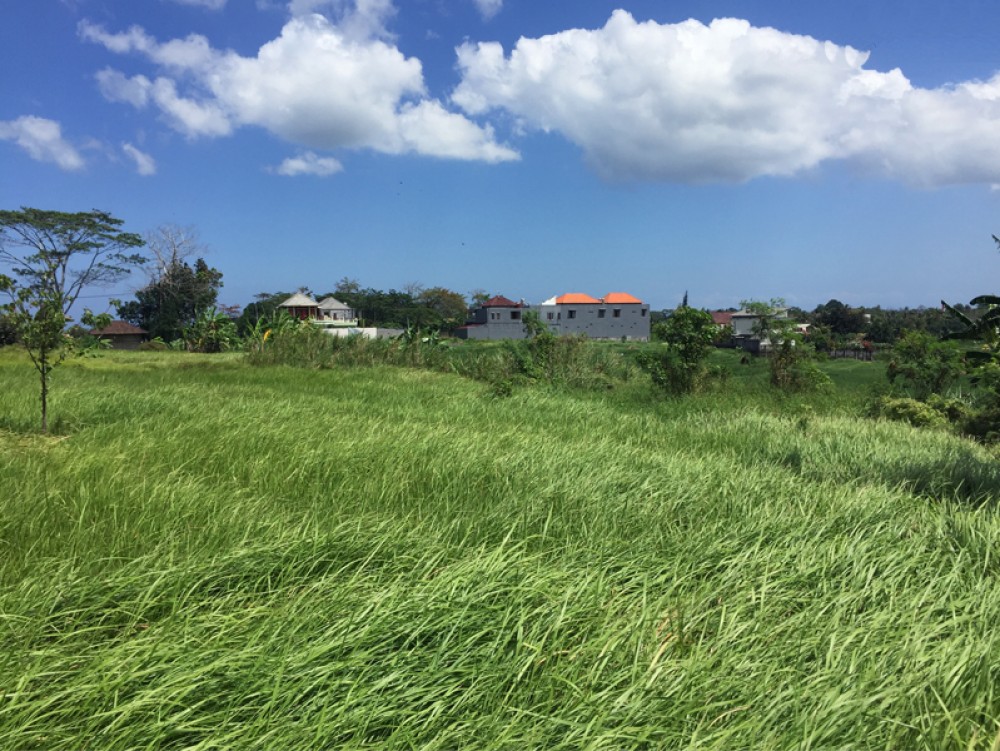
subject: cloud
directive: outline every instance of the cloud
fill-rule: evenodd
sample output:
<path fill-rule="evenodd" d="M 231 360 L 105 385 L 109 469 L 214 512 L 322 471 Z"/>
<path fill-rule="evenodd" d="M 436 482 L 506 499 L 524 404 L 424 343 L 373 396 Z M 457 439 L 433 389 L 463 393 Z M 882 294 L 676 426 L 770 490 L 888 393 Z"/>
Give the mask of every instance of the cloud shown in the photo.
<path fill-rule="evenodd" d="M 95 77 L 102 95 L 109 101 L 128 103 L 138 109 L 144 108 L 149 100 L 152 84 L 149 79 L 141 75 L 129 78 L 120 72 L 110 68 L 105 68 L 97 73 Z"/>
<path fill-rule="evenodd" d="M 366 40 L 372 38 L 391 39 L 392 35 L 387 31 L 387 23 L 397 12 L 392 0 L 290 0 L 287 7 L 292 18 L 320 14 L 336 24 L 339 32 L 346 38 L 354 40 Z"/>
<path fill-rule="evenodd" d="M 480 14 L 484 20 L 491 20 L 502 8 L 503 0 L 473 0 Z"/>
<path fill-rule="evenodd" d="M 84 160 L 77 150 L 62 137 L 60 124 L 53 120 L 32 116 L 23 116 L 11 121 L 0 121 L 0 139 L 13 141 L 37 161 L 50 162 L 67 171 L 79 170 L 85 166 Z"/>
<path fill-rule="evenodd" d="M 156 174 L 156 164 L 154 158 L 127 142 L 122 144 L 122 150 L 135 164 L 138 174 L 144 176 L 148 176 Z"/>
<path fill-rule="evenodd" d="M 105 98 L 142 108 L 153 102 L 171 126 L 191 138 L 224 136 L 245 125 L 259 127 L 287 141 L 309 149 L 328 150 L 340 148 L 369 149 L 390 154 L 413 154 L 495 163 L 519 158 L 515 151 L 495 141 L 494 132 L 427 96 L 420 60 L 405 57 L 392 43 L 370 36 L 392 8 L 388 0 L 357 0 L 338 25 L 315 12 L 289 19 L 279 37 L 263 45 L 254 58 L 212 49 L 205 38 L 194 35 L 160 44 L 136 26 L 116 35 L 88 22 L 80 25 L 80 36 L 117 53 L 140 53 L 165 73 L 153 80 L 141 75 L 130 77 L 108 67 L 96 74 L 98 85 Z M 302 0 L 314 8 L 316 0 Z"/>
<path fill-rule="evenodd" d="M 315 152 L 307 151 L 295 157 L 285 159 L 278 167 L 272 170 L 280 175 L 287 176 L 311 175 L 318 176 L 328 176 L 342 171 L 343 167 L 339 161 L 331 157 L 319 157 Z"/>
<path fill-rule="evenodd" d="M 930 90 L 914 88 L 899 69 L 884 73 L 863 68 L 868 55 L 849 47 L 751 25 L 739 19 L 717 19 L 707 26 L 693 19 L 679 24 L 637 23 L 629 13 L 618 10 L 602 29 L 565 31 L 537 39 L 521 38 L 508 56 L 499 43 L 464 44 L 456 50 L 462 78 L 451 99 L 469 115 L 482 116 L 499 109 L 514 116 L 517 126 L 558 133 L 579 146 L 590 164 L 608 179 L 672 181 L 690 183 L 746 181 L 764 175 L 795 175 L 831 160 L 842 160 L 867 173 L 925 185 L 1000 181 L 1000 77 Z"/>
<path fill-rule="evenodd" d="M 184 5 L 203 7 L 210 10 L 222 10 L 225 6 L 228 0 L 172 0 L 173 2 Z"/>

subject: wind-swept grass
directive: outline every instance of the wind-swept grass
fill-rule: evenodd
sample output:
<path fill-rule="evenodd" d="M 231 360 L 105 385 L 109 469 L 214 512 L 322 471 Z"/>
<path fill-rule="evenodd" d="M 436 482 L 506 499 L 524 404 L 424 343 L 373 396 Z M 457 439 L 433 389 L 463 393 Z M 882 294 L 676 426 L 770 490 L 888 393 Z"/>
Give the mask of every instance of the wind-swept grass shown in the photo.
<path fill-rule="evenodd" d="M 749 383 L 686 400 L 646 401 L 527 388 L 497 400 L 486 385 L 454 376 L 384 367 L 319 370 L 244 366 L 240 361 L 154 353 L 74 361 L 59 372 L 53 407 L 64 428 L 55 438 L 30 434 L 36 408 L 31 373 L 15 356 L 0 361 L 0 749 L 371 748 L 991 749 L 1000 739 L 1000 623 L 998 463 L 985 449 L 949 435 L 837 413 L 833 403 L 785 415 Z"/>

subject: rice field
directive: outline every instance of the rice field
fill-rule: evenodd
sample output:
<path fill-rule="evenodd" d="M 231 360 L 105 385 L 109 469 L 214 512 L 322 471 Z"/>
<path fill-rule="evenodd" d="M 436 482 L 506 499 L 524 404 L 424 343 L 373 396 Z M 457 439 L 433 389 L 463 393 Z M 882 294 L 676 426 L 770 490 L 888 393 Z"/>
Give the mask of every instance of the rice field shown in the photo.
<path fill-rule="evenodd" d="M 625 391 L 605 395 L 529 387 L 497 399 L 487 385 L 448 374 L 384 367 L 317 370 L 247 366 L 240 357 L 127 352 L 68 362 L 54 375 L 52 437 L 37 434 L 34 371 L 15 352 L 0 352 L 0 749 L 44 749 L 1000 749 L 1000 521 L 1000 461 L 984 448 L 945 433 L 862 419 L 852 396 L 785 402 L 766 395 L 740 375 L 721 390 L 684 400 L 657 400 Z"/>

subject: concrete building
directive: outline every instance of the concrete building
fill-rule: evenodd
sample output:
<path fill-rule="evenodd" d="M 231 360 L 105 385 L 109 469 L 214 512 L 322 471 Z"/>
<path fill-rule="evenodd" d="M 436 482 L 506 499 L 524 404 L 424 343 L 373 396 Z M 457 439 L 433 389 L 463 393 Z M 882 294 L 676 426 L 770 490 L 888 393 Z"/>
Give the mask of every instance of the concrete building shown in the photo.
<path fill-rule="evenodd" d="M 332 336 L 338 337 L 359 336 L 371 339 L 397 336 L 402 331 L 395 329 L 381 329 L 373 327 L 362 328 L 358 326 L 357 312 L 331 295 L 320 302 L 316 302 L 312 297 L 297 292 L 277 306 L 281 310 L 287 311 L 291 316 L 310 323 Z"/>
<path fill-rule="evenodd" d="M 356 311 L 344 303 L 331 296 L 329 296 L 318 303 L 319 320 L 334 322 L 335 325 L 348 326 L 356 326 L 358 321 Z"/>
<path fill-rule="evenodd" d="M 650 333 L 649 306 L 628 293 L 612 292 L 599 299 L 580 293 L 570 293 L 551 298 L 536 306 L 518 303 L 501 296 L 492 298 L 473 311 L 470 322 L 455 333 L 462 339 L 525 339 L 526 335 L 523 324 L 524 312 L 532 311 L 538 314 L 541 322 L 557 335 L 582 334 L 590 338 L 635 341 L 648 341 Z"/>
<path fill-rule="evenodd" d="M 458 338 L 491 340 L 508 339 L 525 339 L 522 314 L 531 308 L 522 302 L 515 302 L 501 295 L 490 298 L 472 311 L 468 323 L 456 331 Z"/>

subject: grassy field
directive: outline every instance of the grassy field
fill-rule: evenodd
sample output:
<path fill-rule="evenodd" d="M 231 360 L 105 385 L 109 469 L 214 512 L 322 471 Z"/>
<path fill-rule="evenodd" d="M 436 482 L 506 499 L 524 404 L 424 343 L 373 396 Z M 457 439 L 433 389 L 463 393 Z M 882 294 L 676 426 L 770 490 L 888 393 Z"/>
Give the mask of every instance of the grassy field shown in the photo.
<path fill-rule="evenodd" d="M 1000 749 L 1000 520 L 1000 462 L 986 450 L 952 435 L 860 418 L 864 392 L 882 379 L 880 365 L 827 363 L 838 387 L 823 397 L 780 397 L 766 389 L 764 368 L 734 365 L 732 379 L 715 391 L 683 400 L 654 399 L 642 377 L 608 393 L 526 388 L 496 399 L 488 385 L 451 375 L 386 367 L 318 370 L 247 366 L 238 355 L 213 357 L 168 353 L 115 353 L 69 362 L 56 372 L 52 402 L 55 436 L 37 434 L 37 387 L 28 362 L 8 349 L 0 356 L 0 749 L 832 749 Z"/>

